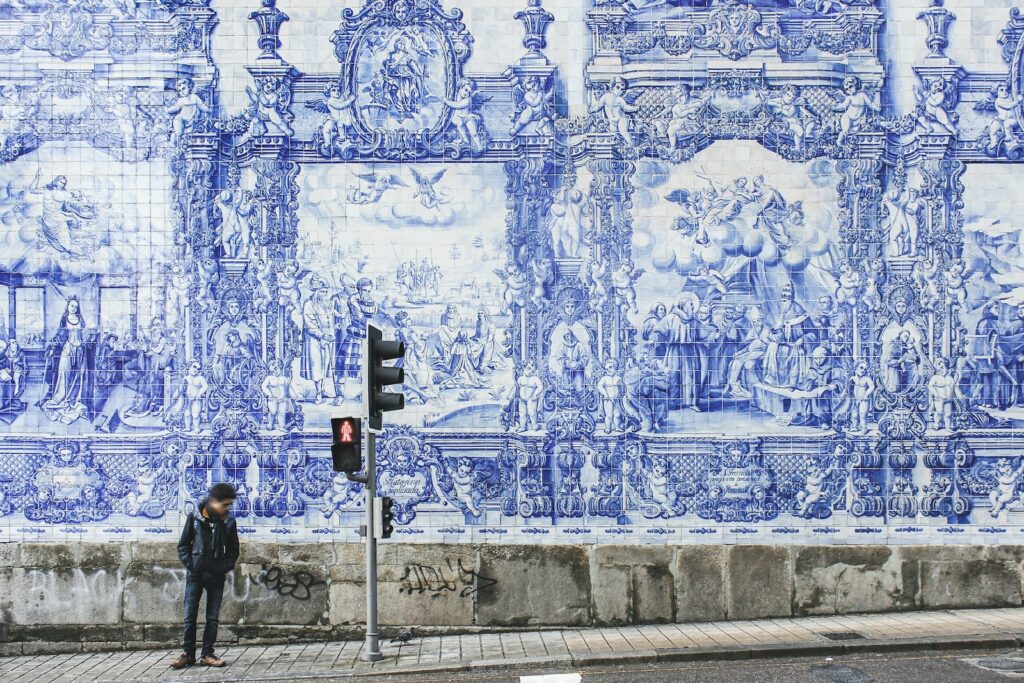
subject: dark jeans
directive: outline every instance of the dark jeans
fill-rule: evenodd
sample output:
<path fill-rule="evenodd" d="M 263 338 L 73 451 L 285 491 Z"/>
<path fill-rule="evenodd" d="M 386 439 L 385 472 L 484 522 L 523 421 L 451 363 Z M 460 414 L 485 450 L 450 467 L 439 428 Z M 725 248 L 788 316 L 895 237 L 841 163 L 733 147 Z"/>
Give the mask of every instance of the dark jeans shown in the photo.
<path fill-rule="evenodd" d="M 200 577 L 195 577 L 190 573 L 186 581 L 184 601 L 185 608 L 183 649 L 185 653 L 194 656 L 196 648 L 197 620 L 200 599 L 204 591 L 206 592 L 206 620 L 204 629 L 201 656 L 213 655 L 219 624 L 219 616 L 224 590 L 225 577 L 206 574 Z"/>

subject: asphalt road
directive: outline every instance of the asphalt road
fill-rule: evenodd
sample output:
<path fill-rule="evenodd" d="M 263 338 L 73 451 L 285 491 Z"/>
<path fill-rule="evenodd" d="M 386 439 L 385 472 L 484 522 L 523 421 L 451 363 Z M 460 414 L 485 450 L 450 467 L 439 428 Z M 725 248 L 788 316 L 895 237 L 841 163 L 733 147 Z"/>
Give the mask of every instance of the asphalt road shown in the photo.
<path fill-rule="evenodd" d="M 864 683 L 911 683 L 919 681 L 930 683 L 1011 683 L 1015 680 L 1024 680 L 1024 652 L 1006 653 L 945 652 L 941 653 L 893 653 L 831 658 L 786 658 L 733 662 L 712 662 L 596 668 L 573 672 L 553 670 L 439 674 L 415 676 L 373 677 L 373 681 L 392 683 L 521 683 L 525 677 L 558 674 L 562 677 L 525 679 L 525 683 L 572 683 L 577 680 L 587 683 Z M 582 677 L 567 676 L 575 673 Z"/>

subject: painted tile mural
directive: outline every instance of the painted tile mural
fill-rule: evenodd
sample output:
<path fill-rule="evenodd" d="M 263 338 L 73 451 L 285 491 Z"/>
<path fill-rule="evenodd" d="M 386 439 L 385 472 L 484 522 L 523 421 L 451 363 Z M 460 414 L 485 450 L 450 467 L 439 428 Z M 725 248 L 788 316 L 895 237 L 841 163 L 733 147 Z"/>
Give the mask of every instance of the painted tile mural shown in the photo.
<path fill-rule="evenodd" d="M 1020 164 L 1024 158 L 1024 13 L 1010 2 L 827 0 L 525 0 L 366 0 L 0 0 L 0 530 L 0 540 L 168 538 L 212 481 L 237 485 L 241 531 L 253 538 L 308 542 L 357 539 L 362 490 L 330 470 L 328 419 L 360 410 L 362 334 L 369 320 L 406 342 L 407 405 L 378 440 L 381 490 L 396 499 L 397 538 L 419 542 L 840 543 L 997 543 L 1024 535 L 1024 230 Z"/>

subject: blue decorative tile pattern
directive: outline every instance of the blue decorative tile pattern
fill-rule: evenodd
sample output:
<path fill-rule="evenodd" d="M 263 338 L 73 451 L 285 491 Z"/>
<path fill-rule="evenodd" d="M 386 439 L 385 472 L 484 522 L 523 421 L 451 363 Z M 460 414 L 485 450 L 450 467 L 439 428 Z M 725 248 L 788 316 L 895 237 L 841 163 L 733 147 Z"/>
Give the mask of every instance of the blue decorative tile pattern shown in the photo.
<path fill-rule="evenodd" d="M 251 538 L 306 542 L 356 540 L 362 489 L 330 471 L 328 418 L 359 411 L 364 324 L 370 319 L 406 343 L 407 408 L 379 440 L 380 490 L 396 500 L 397 537 L 409 541 L 553 543 L 987 543 L 1024 534 L 1024 248 L 1018 163 L 1024 156 L 1024 13 L 1009 10 L 1000 35 L 974 35 L 970 51 L 1001 53 L 1001 65 L 960 63 L 952 32 L 957 13 L 935 0 L 914 16 L 871 0 L 595 0 L 582 17 L 573 3 L 467 1 L 462 10 L 434 0 L 381 0 L 335 9 L 336 29 L 321 49 L 338 60 L 333 70 L 304 70 L 288 58 L 312 47 L 281 36 L 321 32 L 313 6 L 253 2 L 248 28 L 218 18 L 244 16 L 208 0 L 11 0 L 0 3 L 0 406 L 0 539 L 167 538 L 213 481 L 236 484 L 241 531 Z M 487 47 L 481 17 L 523 36 L 518 58 Z M 245 96 L 228 90 L 226 53 L 245 63 Z"/>

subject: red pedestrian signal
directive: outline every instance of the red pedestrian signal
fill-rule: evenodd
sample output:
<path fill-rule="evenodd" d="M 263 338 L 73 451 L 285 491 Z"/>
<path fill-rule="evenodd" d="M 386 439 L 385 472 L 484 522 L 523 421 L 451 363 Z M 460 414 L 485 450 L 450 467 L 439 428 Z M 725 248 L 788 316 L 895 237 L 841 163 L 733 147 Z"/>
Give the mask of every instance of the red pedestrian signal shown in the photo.
<path fill-rule="evenodd" d="M 353 443 L 354 439 L 353 440 L 354 429 L 351 420 L 343 420 L 340 425 L 339 430 L 339 442 L 344 443 Z"/>
<path fill-rule="evenodd" d="M 362 467 L 361 440 L 361 419 L 353 417 L 331 418 L 333 440 L 332 449 L 332 463 L 334 471 L 353 473 L 360 471 Z"/>

